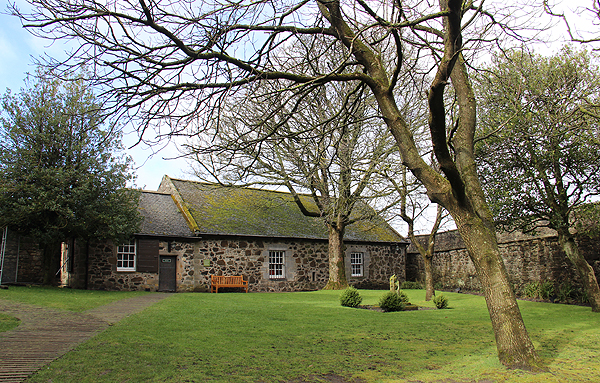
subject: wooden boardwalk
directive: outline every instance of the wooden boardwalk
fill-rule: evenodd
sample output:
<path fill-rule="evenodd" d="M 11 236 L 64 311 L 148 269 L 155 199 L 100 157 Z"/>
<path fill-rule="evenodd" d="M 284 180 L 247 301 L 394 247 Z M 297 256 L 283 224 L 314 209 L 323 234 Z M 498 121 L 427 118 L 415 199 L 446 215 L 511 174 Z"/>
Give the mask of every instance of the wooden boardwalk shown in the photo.
<path fill-rule="evenodd" d="M 21 320 L 20 326 L 10 331 L 0 333 L 0 383 L 21 382 L 36 371 L 66 353 L 80 343 L 85 341 L 102 331 L 108 326 L 157 302 L 169 296 L 170 294 L 155 293 L 118 301 L 83 313 L 77 313 L 47 308 L 10 301 L 0 299 L 0 312 L 16 317 Z"/>

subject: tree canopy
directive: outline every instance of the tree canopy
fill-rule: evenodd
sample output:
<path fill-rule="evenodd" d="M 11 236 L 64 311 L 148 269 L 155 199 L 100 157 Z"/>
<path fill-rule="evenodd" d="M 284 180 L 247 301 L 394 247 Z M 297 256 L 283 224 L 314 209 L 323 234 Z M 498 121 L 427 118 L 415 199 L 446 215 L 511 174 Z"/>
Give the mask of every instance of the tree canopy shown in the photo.
<path fill-rule="evenodd" d="M 555 229 L 570 225 L 568 218 L 576 208 L 593 201 L 600 192 L 600 110 L 600 77 L 591 55 L 566 46 L 559 55 L 547 57 L 521 50 L 515 50 L 505 55 L 497 55 L 492 66 L 487 72 L 490 76 L 480 77 L 478 83 L 482 110 L 477 153 L 480 164 L 479 171 L 498 223 L 508 229 L 531 229 L 541 222 Z"/>
<path fill-rule="evenodd" d="M 103 123 L 93 93 L 82 80 L 63 81 L 46 76 L 38 71 L 38 76 L 29 78 L 25 87 L 17 95 L 9 91 L 2 97 L 0 137 L 0 227 L 8 226 L 22 234 L 31 236 L 44 245 L 71 238 L 125 238 L 137 230 L 140 220 L 137 208 L 137 193 L 126 189 L 127 183 L 133 180 L 129 158 L 119 154 L 120 136 Z"/>
<path fill-rule="evenodd" d="M 578 219 L 586 220 L 583 213 L 600 193 L 600 113 L 600 77 L 597 67 L 588 53 L 566 47 L 558 54 L 548 58 L 522 49 L 497 56 L 488 71 L 489 77 L 480 77 L 478 82 L 482 108 L 480 130 L 481 140 L 476 149 L 480 164 L 479 170 L 485 189 L 499 225 L 508 229 L 533 230 L 542 224 L 557 231 L 561 245 L 580 273 L 594 311 L 600 311 L 600 293 L 593 270 L 579 253 L 573 234 L 576 225 L 575 214 L 579 215 Z"/>
<path fill-rule="evenodd" d="M 399 163 L 396 147 L 385 126 L 381 123 L 367 89 L 362 83 L 335 83 L 319 87 L 292 103 L 281 105 L 282 99 L 273 96 L 277 89 L 264 82 L 241 100 L 227 100 L 216 133 L 201 140 L 190 141 L 186 149 L 196 157 L 198 166 L 218 180 L 239 183 L 284 187 L 291 193 L 303 214 L 322 218 L 329 229 L 329 280 L 326 289 L 343 289 L 348 287 L 344 261 L 345 256 L 343 239 L 346 227 L 356 221 L 374 219 L 375 211 L 368 207 L 369 202 L 382 202 L 391 192 L 384 187 L 384 180 L 377 172 L 382 168 L 397 168 Z M 306 208 L 299 196 L 303 193 L 308 193 L 318 210 Z M 297 113 L 290 113 L 289 108 L 297 108 Z"/>

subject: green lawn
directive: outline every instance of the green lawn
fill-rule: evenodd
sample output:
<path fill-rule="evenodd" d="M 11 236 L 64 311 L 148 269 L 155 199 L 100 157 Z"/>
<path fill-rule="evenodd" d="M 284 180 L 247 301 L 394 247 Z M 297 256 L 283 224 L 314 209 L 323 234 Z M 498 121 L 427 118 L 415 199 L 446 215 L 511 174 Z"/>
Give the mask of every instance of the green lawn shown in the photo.
<path fill-rule="evenodd" d="M 77 312 L 81 312 L 111 303 L 112 302 L 142 294 L 149 294 L 145 292 L 138 291 L 134 292 L 115 292 L 91 290 L 82 290 L 44 286 L 11 286 L 6 290 L 0 290 L 0 299 L 12 300 L 24 303 Z"/>
<path fill-rule="evenodd" d="M 20 321 L 16 318 L 0 313 L 0 333 L 11 330 L 19 325 Z"/>
<path fill-rule="evenodd" d="M 591 308 L 521 301 L 520 305 L 525 321 L 548 371 L 539 373 L 506 370 L 497 362 L 495 345 L 484 300 L 478 296 L 448 293 L 451 309 L 388 313 L 341 307 L 338 301 L 339 291 L 321 291 L 300 293 L 200 294 L 178 294 L 118 323 L 33 376 L 30 382 L 317 382 L 320 375 L 333 374 L 347 379 L 360 378 L 367 382 L 467 382 L 480 380 L 494 382 L 555 382 L 600 381 L 600 315 L 591 313 Z M 375 304 L 384 291 L 362 291 L 365 304 Z M 413 303 L 433 307 L 423 301 L 424 290 L 407 290 Z"/>
<path fill-rule="evenodd" d="M 179 294 L 119 323 L 36 375 L 31 381 L 189 381 L 193 382 L 214 381 L 286 381 L 331 373 L 349 378 L 358 377 L 370 382 L 435 381 L 450 379 L 461 381 L 479 380 L 528 382 L 600 381 L 600 371 L 596 366 L 600 353 L 600 315 L 592 314 L 590 308 L 521 301 L 520 305 L 530 333 L 549 371 L 535 374 L 518 371 L 507 371 L 498 364 L 485 303 L 480 296 L 444 293 L 450 297 L 451 310 L 427 310 L 415 312 L 385 313 L 340 307 L 338 301 L 339 292 L 268 294 Z M 0 298 L 74 311 L 82 311 L 141 293 L 106 292 L 48 288 L 11 287 L 0 291 Z M 407 290 L 412 302 L 432 308 L 432 303 L 423 302 L 423 290 Z M 365 304 L 375 304 L 384 291 L 361 291 Z M 0 314 L 0 331 L 7 331 L 19 322 Z"/>

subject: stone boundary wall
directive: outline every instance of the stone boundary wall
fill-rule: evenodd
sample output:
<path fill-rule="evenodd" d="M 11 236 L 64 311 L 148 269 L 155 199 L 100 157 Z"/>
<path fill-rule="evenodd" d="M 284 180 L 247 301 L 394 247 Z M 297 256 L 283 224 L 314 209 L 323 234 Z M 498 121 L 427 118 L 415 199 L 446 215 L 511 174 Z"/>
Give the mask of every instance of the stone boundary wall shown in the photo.
<path fill-rule="evenodd" d="M 561 249 L 555 232 L 549 229 L 538 230 L 537 236 L 528 235 L 521 233 L 498 233 L 498 239 L 500 252 L 508 272 L 510 281 L 515 288 L 516 293 L 520 293 L 525 285 L 531 282 L 553 281 L 557 286 L 565 281 L 579 287 L 579 277 L 576 271 Z M 477 291 L 481 289 L 475 270 L 462 241 L 456 230 L 440 233 L 436 237 L 436 250 L 433 258 L 434 282 L 441 284 L 444 289 L 453 289 L 460 288 L 469 291 Z M 592 239 L 585 237 L 578 241 L 582 252 L 595 271 L 597 278 L 600 278 L 600 239 Z M 406 279 L 413 281 L 424 281 L 424 267 L 422 258 L 414 247 L 410 246 L 407 253 L 406 272 Z M 426 240 L 426 236 L 420 236 L 419 239 Z"/>
<path fill-rule="evenodd" d="M 7 241 L 6 245 L 2 279 L 2 283 L 29 283 L 38 284 L 43 282 L 43 250 L 34 242 L 30 238 L 22 236 L 9 229 L 7 235 Z M 2 228 L 0 236 L 3 230 Z"/>
<path fill-rule="evenodd" d="M 4 263 L 1 265 L 2 271 L 0 282 L 4 284 L 11 283 L 15 283 L 18 279 L 18 263 L 19 241 L 19 236 L 12 231 L 5 228 L 0 228 L 0 236 L 4 236 L 6 233 L 6 243 L 1 240 L 5 238 L 0 239 L 0 246 L 4 246 L 4 259 L 0 259 Z"/>
<path fill-rule="evenodd" d="M 198 240 L 159 240 L 159 256 L 176 256 L 176 279 L 178 292 L 203 292 L 210 291 L 210 275 L 243 275 L 249 282 L 249 291 L 256 292 L 307 291 L 320 289 L 328 282 L 328 242 L 323 240 L 299 240 L 243 238 L 245 237 L 214 238 L 204 237 Z M 389 288 L 389 275 L 395 274 L 404 281 L 405 271 L 405 248 L 381 244 L 346 243 L 346 272 L 350 284 L 363 288 Z M 88 289 L 122 290 L 142 290 L 157 291 L 159 284 L 159 273 L 123 272 L 116 272 L 116 247 L 110 243 L 95 243 L 90 245 Z M 282 250 L 286 251 L 285 268 L 285 279 L 270 279 L 268 267 L 269 250 Z M 364 252 L 364 262 L 365 268 L 363 277 L 350 277 L 350 254 L 353 250 Z"/>

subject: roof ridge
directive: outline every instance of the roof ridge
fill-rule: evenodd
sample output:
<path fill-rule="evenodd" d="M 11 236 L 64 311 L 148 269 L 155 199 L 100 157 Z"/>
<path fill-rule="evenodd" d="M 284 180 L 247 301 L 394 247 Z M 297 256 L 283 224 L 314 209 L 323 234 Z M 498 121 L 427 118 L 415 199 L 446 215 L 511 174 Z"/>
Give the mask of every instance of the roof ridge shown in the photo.
<path fill-rule="evenodd" d="M 147 193 L 163 195 L 170 195 L 170 193 L 166 192 L 164 192 L 152 190 L 138 189 L 141 193 Z"/>
<path fill-rule="evenodd" d="M 194 183 L 209 186 L 214 186 L 226 188 L 239 189 L 255 190 L 256 191 L 272 193 L 277 193 L 289 195 L 292 195 L 292 193 L 288 191 L 282 190 L 276 190 L 254 187 L 250 186 L 238 185 L 227 185 L 216 182 L 211 182 L 191 180 L 186 180 L 177 178 L 173 178 L 169 177 L 172 181 L 176 181 Z M 312 198 L 312 194 L 308 193 L 295 193 L 299 195 Z"/>
<path fill-rule="evenodd" d="M 163 179 L 159 187 L 163 187 L 163 181 L 164 182 L 168 182 L 169 185 L 164 185 L 168 189 L 172 199 L 183 215 L 192 232 L 197 233 L 201 231 L 195 218 L 188 208 L 186 203 L 176 186 L 173 183 L 173 179 L 168 176 L 169 175 L 164 175 Z"/>

